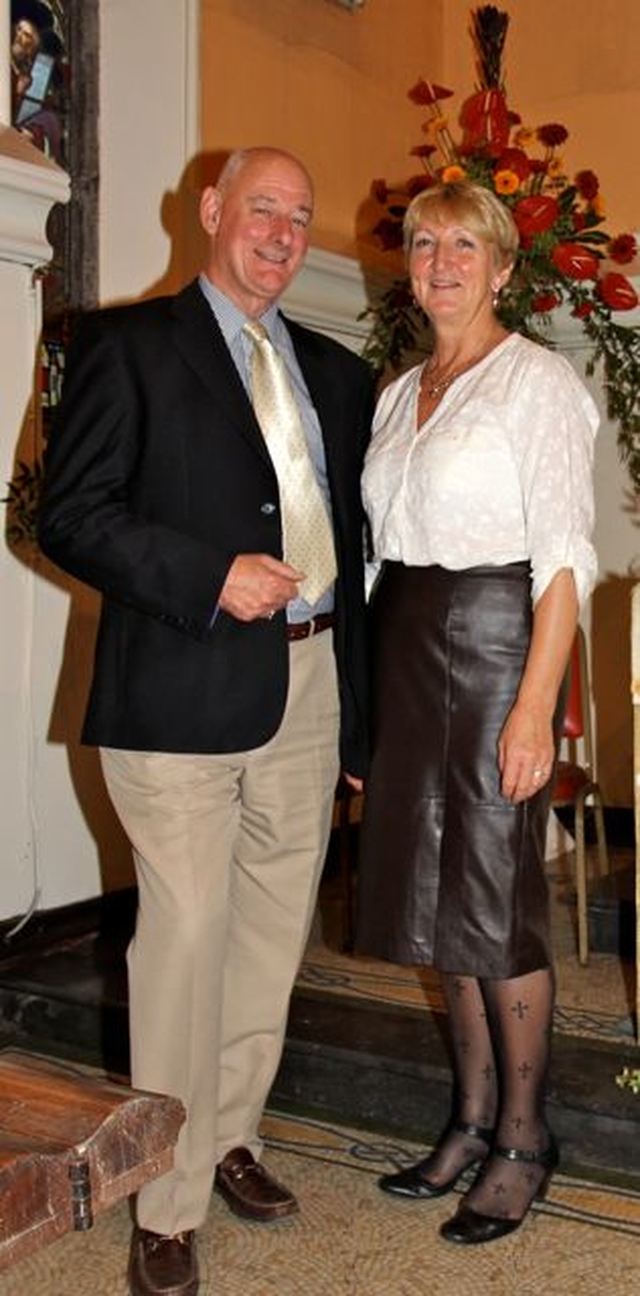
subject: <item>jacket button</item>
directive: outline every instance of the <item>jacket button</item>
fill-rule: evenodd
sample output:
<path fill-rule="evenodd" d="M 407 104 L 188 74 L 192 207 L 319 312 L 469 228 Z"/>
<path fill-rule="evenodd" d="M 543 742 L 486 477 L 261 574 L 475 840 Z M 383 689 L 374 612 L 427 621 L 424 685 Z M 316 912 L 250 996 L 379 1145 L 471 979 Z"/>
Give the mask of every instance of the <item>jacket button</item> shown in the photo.
<path fill-rule="evenodd" d="M 276 512 L 276 504 L 269 502 L 267 502 L 261 505 L 261 513 L 265 515 L 270 515 Z"/>

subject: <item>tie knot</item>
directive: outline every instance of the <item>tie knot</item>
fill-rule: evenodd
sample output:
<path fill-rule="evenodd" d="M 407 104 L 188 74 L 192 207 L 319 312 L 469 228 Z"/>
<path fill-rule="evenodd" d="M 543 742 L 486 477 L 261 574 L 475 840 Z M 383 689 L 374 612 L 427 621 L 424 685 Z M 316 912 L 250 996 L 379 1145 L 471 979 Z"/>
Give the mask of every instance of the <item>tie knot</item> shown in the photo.
<path fill-rule="evenodd" d="M 248 321 L 243 326 L 243 332 L 249 336 L 254 343 L 263 344 L 270 341 L 268 333 L 264 326 L 258 321 Z"/>

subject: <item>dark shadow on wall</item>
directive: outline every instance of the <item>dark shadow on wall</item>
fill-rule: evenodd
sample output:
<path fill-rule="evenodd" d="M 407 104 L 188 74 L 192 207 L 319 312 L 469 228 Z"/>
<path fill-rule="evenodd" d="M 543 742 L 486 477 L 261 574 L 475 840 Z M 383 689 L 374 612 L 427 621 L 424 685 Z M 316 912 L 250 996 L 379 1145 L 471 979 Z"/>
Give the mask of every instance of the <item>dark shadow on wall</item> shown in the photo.
<path fill-rule="evenodd" d="M 47 734 L 47 742 L 66 746 L 72 785 L 87 827 L 96 844 L 103 893 L 130 886 L 134 880 L 129 846 L 106 793 L 97 750 L 82 745 L 80 737 L 91 680 L 100 606 L 97 592 L 59 571 L 31 546 L 10 546 L 14 556 L 35 569 L 38 578 L 52 583 L 69 595 L 69 607 L 61 663 Z M 215 182 L 227 153 L 203 153 L 192 159 L 183 172 L 176 189 L 163 195 L 160 208 L 160 220 L 170 239 L 169 261 L 163 275 L 138 296 L 137 300 L 175 292 L 198 273 L 204 261 L 205 242 L 198 215 L 199 196 L 203 186 Z M 16 460 L 23 454 L 26 430 L 34 422 L 28 415 L 21 433 Z"/>

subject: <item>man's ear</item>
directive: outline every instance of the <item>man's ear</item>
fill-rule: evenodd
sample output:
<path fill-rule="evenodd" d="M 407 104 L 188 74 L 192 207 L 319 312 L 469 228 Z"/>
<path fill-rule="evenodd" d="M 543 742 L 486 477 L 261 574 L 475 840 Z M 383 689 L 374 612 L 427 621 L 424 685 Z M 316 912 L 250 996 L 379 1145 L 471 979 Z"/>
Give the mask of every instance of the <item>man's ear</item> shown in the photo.
<path fill-rule="evenodd" d="M 222 205 L 222 199 L 219 190 L 214 186 L 207 186 L 202 193 L 200 201 L 200 217 L 201 223 L 206 233 L 212 235 L 216 233 L 218 227 Z"/>

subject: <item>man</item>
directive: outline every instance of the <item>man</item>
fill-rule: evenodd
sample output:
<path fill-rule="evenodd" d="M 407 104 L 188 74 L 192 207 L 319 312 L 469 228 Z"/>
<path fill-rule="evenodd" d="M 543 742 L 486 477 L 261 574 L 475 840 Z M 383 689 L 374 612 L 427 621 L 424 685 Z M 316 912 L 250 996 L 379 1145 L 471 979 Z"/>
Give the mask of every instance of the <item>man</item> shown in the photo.
<path fill-rule="evenodd" d="M 190 1295 L 199 1289 L 194 1232 L 205 1218 L 213 1181 L 233 1211 L 266 1222 L 297 1210 L 295 1199 L 260 1163 L 258 1124 L 281 1055 L 289 998 L 312 918 L 340 766 L 357 787 L 365 770 L 365 664 L 360 471 L 372 413 L 372 383 L 365 363 L 336 343 L 285 319 L 276 306 L 307 252 L 313 204 L 312 183 L 302 163 L 283 151 L 260 147 L 233 154 L 216 184 L 201 195 L 201 220 L 209 240 L 206 271 L 180 294 L 88 316 L 70 354 L 60 418 L 48 446 L 40 535 L 42 549 L 59 565 L 103 592 L 103 608 L 84 741 L 99 745 L 109 793 L 132 844 L 139 890 L 137 929 L 128 953 L 132 1081 L 138 1087 L 181 1097 L 188 1111 L 172 1170 L 139 1193 L 130 1264 L 132 1296 Z M 303 493 L 320 499 L 309 544 L 324 527 L 324 574 L 310 593 L 308 573 L 288 545 L 308 500 L 291 501 L 289 483 L 276 473 L 259 372 L 263 342 L 258 320 L 284 361 L 313 479 Z"/>

